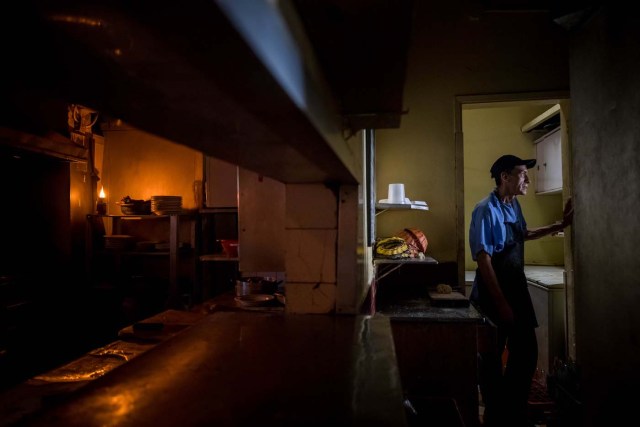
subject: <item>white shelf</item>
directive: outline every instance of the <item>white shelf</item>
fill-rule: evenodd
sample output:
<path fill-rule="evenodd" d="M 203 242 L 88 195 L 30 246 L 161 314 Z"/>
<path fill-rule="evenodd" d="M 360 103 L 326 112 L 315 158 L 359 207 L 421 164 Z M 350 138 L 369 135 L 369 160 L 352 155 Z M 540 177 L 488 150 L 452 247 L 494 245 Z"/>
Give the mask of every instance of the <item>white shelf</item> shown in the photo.
<path fill-rule="evenodd" d="M 419 204 L 411 203 L 402 204 L 380 203 L 376 203 L 375 208 L 380 211 L 375 214 L 377 215 L 388 210 L 419 210 L 428 211 L 429 209 L 428 205 Z"/>
<path fill-rule="evenodd" d="M 428 256 L 423 257 L 425 258 L 408 258 L 400 259 L 378 258 L 373 258 L 374 265 L 387 264 L 438 264 L 438 261 L 432 257 Z"/>
<path fill-rule="evenodd" d="M 556 115 L 560 113 L 560 106 L 558 103 L 521 127 L 521 133 L 527 133 L 533 130 L 547 120 Z"/>

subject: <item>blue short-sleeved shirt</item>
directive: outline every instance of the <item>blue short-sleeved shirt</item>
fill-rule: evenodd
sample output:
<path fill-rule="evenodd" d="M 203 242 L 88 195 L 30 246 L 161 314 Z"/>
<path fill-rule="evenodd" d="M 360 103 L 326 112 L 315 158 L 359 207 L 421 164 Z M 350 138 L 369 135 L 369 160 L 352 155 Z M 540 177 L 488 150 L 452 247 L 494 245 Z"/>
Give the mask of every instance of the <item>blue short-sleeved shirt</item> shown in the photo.
<path fill-rule="evenodd" d="M 478 203 L 473 210 L 470 227 L 469 240 L 473 260 L 477 260 L 477 254 L 483 250 L 490 255 L 501 252 L 504 248 L 506 244 L 510 243 L 513 239 L 511 228 L 505 226 L 505 223 L 519 223 L 523 231 L 526 231 L 526 224 L 518 201 L 515 196 L 510 203 L 505 203 L 501 202 L 493 190 L 490 195 Z"/>

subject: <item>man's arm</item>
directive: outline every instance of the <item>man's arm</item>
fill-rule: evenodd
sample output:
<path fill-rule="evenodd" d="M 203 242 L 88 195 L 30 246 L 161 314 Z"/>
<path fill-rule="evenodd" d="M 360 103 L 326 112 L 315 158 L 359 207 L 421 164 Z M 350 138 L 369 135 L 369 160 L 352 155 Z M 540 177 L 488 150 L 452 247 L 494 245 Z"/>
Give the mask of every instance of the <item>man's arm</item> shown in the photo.
<path fill-rule="evenodd" d="M 532 240 L 537 239 L 550 234 L 564 230 L 564 224 L 560 221 L 553 224 L 548 225 L 532 229 L 527 229 L 524 239 L 527 240 Z"/>
<path fill-rule="evenodd" d="M 553 224 L 532 229 L 527 229 L 524 238 L 526 240 L 531 240 L 535 239 L 563 230 L 564 228 L 572 223 L 573 214 L 573 210 L 571 198 L 569 198 L 566 203 L 564 208 L 562 221 L 559 221 Z"/>
<path fill-rule="evenodd" d="M 491 257 L 486 251 L 481 251 L 477 256 L 477 262 L 480 273 L 487 290 L 497 309 L 499 319 L 492 319 L 507 325 L 513 323 L 514 319 L 513 313 L 502 292 L 497 279 L 495 272 L 491 263 Z"/>

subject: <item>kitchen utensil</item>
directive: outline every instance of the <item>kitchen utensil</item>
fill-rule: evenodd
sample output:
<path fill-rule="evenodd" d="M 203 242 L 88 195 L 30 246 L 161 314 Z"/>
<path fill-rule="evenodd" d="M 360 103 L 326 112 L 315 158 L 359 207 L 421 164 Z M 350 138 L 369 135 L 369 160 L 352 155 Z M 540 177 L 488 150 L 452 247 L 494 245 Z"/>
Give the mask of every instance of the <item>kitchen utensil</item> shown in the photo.
<path fill-rule="evenodd" d="M 439 293 L 436 291 L 429 291 L 428 293 L 431 301 L 431 305 L 435 307 L 467 307 L 471 304 L 468 298 L 460 293 L 455 291 L 450 293 Z"/>
<path fill-rule="evenodd" d="M 255 294 L 269 294 L 273 295 L 277 290 L 278 285 L 282 282 L 282 280 L 278 280 L 268 277 L 252 276 L 254 277 L 246 277 L 236 280 L 236 295 L 239 296 Z"/>
<path fill-rule="evenodd" d="M 263 306 L 268 304 L 276 298 L 272 295 L 260 294 L 252 294 L 250 295 L 244 295 L 235 297 L 235 300 L 239 305 L 247 307 Z"/>
<path fill-rule="evenodd" d="M 236 258 L 238 257 L 238 253 L 239 245 L 237 240 L 233 239 L 221 239 L 219 241 L 227 257 L 232 258 Z"/>
<path fill-rule="evenodd" d="M 151 212 L 157 215 L 162 215 L 177 214 L 182 213 L 182 196 L 158 195 L 151 196 L 150 204 L 151 202 Z"/>
<path fill-rule="evenodd" d="M 274 295 L 278 302 L 279 302 L 284 305 L 286 304 L 286 298 L 284 293 L 280 292 L 276 292 Z"/>
<path fill-rule="evenodd" d="M 146 200 L 133 199 L 127 196 L 115 203 L 120 206 L 122 214 L 127 215 L 147 215 L 151 214 L 151 200 Z"/>

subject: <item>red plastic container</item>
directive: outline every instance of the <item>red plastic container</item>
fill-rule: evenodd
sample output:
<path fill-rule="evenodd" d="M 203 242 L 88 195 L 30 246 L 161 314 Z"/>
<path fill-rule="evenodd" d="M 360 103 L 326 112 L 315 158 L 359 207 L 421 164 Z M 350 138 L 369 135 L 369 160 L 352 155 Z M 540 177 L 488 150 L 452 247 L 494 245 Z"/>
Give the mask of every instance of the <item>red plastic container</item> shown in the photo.
<path fill-rule="evenodd" d="M 237 258 L 238 256 L 238 249 L 239 245 L 237 240 L 223 239 L 224 240 L 220 240 L 220 242 L 227 257 L 232 258 Z"/>

